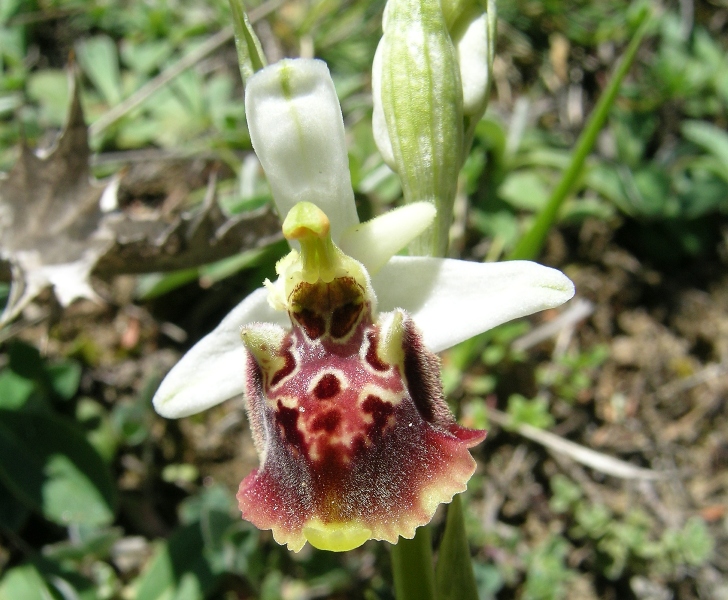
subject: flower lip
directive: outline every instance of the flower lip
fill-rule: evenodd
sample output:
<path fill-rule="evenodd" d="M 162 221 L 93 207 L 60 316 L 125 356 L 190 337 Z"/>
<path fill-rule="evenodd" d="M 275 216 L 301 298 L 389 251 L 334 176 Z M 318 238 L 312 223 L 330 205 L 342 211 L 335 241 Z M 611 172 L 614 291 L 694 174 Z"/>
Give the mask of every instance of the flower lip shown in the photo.
<path fill-rule="evenodd" d="M 346 343 L 340 346 L 331 334 L 314 338 L 294 319 L 290 332 L 254 324 L 246 327 L 246 344 L 255 343 L 248 358 L 246 386 L 247 410 L 262 465 L 242 482 L 237 496 L 243 517 L 262 529 L 272 529 L 275 540 L 298 552 L 307 541 L 317 548 L 340 551 L 352 549 L 373 538 L 395 543 L 400 535 L 411 539 L 417 527 L 429 521 L 438 505 L 464 489 L 476 466 L 467 449 L 484 439 L 486 433 L 458 427 L 442 396 L 438 359 L 425 348 L 415 324 L 403 311 L 374 318 L 368 307 L 362 307 L 362 313 Z"/>

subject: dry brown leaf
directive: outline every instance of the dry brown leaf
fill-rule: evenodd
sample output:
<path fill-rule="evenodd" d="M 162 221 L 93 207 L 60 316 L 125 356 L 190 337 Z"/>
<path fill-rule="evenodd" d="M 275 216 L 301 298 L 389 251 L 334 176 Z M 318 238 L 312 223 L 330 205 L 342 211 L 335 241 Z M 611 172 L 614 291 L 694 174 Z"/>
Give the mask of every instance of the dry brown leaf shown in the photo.
<path fill-rule="evenodd" d="M 0 259 L 9 262 L 12 278 L 10 296 L 0 319 L 0 327 L 12 320 L 46 288 L 52 287 L 59 302 L 65 307 L 77 298 L 98 298 L 90 283 L 91 272 L 95 270 L 108 275 L 162 271 L 196 266 L 224 258 L 238 252 L 264 245 L 280 237 L 280 222 L 271 209 L 267 208 L 229 218 L 221 210 L 216 200 L 213 183 L 201 208 L 193 212 L 174 215 L 154 215 L 141 220 L 118 210 L 116 197 L 119 183 L 117 176 L 105 182 L 96 181 L 90 174 L 88 136 L 75 77 L 71 77 L 73 93 L 67 122 L 54 147 L 46 152 L 35 153 L 23 143 L 18 160 L 6 177 L 0 179 Z"/>
<path fill-rule="evenodd" d="M 89 282 L 89 275 L 97 261 L 114 243 L 113 233 L 106 227 L 99 226 L 103 221 L 101 198 L 105 194 L 104 204 L 113 202 L 117 181 L 104 184 L 91 180 L 88 161 L 90 152 L 79 96 L 74 91 L 66 125 L 54 148 L 44 154 L 37 155 L 23 142 L 19 158 L 7 177 L 0 181 L 0 257 L 10 263 L 12 274 L 11 294 L 0 320 L 0 324 L 10 321 L 45 288 L 52 286 L 59 301 L 64 306 L 79 297 L 96 298 Z"/>

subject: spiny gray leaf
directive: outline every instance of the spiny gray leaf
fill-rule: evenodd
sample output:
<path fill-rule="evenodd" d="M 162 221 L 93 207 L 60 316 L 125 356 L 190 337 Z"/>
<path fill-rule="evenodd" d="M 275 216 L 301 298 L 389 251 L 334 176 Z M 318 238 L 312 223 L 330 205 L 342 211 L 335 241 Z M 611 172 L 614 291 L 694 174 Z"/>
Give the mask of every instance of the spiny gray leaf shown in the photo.
<path fill-rule="evenodd" d="M 119 177 L 100 183 L 90 176 L 88 130 L 84 121 L 79 89 L 75 77 L 71 76 L 72 94 L 67 122 L 53 149 L 36 154 L 22 143 L 18 160 L 6 177 L 0 179 L 0 259 L 9 263 L 12 281 L 9 299 L 0 319 L 0 327 L 12 320 L 46 288 L 52 287 L 59 302 L 65 307 L 77 298 L 97 298 L 89 280 L 92 271 L 108 275 L 164 271 L 198 266 L 280 239 L 280 223 L 270 206 L 229 218 L 224 214 L 216 200 L 214 178 L 210 183 L 207 196 L 202 206 L 195 211 L 173 215 L 157 213 L 140 218 L 118 209 L 117 196 Z"/>

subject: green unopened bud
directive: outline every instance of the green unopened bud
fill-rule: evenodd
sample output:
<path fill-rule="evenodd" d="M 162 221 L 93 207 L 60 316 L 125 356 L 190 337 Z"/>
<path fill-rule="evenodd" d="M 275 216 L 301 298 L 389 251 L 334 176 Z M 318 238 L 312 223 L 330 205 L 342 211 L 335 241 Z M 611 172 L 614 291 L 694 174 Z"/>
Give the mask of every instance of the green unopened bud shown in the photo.
<path fill-rule="evenodd" d="M 414 249 L 419 254 L 443 255 L 447 248 L 448 235 L 463 149 L 463 119 L 460 71 L 455 50 L 438 0 L 390 0 L 387 6 L 383 37 L 378 48 L 373 69 L 373 84 L 375 95 L 375 138 L 386 161 L 399 174 L 406 202 L 425 200 L 435 203 L 438 215 L 433 229 L 422 236 Z"/>

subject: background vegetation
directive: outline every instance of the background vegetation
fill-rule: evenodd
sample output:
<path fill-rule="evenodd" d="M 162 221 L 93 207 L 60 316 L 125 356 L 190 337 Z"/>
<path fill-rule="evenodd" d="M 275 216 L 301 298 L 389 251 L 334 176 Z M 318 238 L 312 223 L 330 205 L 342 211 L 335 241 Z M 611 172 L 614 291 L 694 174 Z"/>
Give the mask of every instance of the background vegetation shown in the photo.
<path fill-rule="evenodd" d="M 562 210 L 540 261 L 562 268 L 576 283 L 579 304 L 499 328 L 454 348 L 443 356 L 445 391 L 462 423 L 491 429 L 487 442 L 473 451 L 480 465 L 463 500 L 481 598 L 728 599 L 728 408 L 728 133 L 728 7 L 723 0 L 685 0 L 652 5 L 656 17 L 574 193 Z M 44 295 L 0 334 L 0 599 L 393 598 L 388 548 L 376 542 L 342 555 L 306 550 L 294 556 L 238 517 L 234 497 L 238 483 L 257 463 L 239 400 L 174 423 L 155 416 L 150 401 L 158 382 L 179 356 L 268 275 L 286 246 L 275 242 L 207 266 L 143 276 L 101 276 L 94 280 L 103 302 L 79 301 L 63 311 Z M 51 146 L 68 112 L 68 57 L 77 62 L 97 178 L 121 172 L 120 209 L 138 215 L 190 210 L 202 203 L 210 174 L 216 173 L 219 202 L 228 214 L 246 213 L 270 202 L 269 193 L 250 151 L 234 44 L 228 35 L 212 53 L 199 50 L 230 24 L 228 0 L 0 0 L 0 170 L 12 168 L 22 139 L 35 149 Z M 632 34 L 643 4 L 621 0 L 516 0 L 501 3 L 493 96 L 464 169 L 452 234 L 454 254 L 474 260 L 498 260 L 513 249 L 568 163 L 570 149 Z M 350 167 L 362 219 L 382 211 L 398 200 L 400 188 L 376 152 L 371 133 L 370 65 L 379 36 L 383 0 L 272 0 L 256 27 L 270 59 L 312 54 L 328 61 L 338 88 L 349 135 Z M 532 426 L 667 477 L 621 479 L 544 447 L 524 426 Z M 112 110 L 190 55 L 193 65 L 112 122 L 105 119 Z M 9 270 L 0 268 L 0 304 L 9 296 Z"/>

